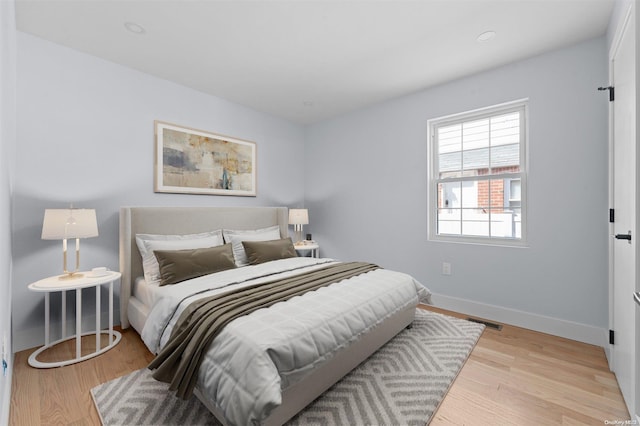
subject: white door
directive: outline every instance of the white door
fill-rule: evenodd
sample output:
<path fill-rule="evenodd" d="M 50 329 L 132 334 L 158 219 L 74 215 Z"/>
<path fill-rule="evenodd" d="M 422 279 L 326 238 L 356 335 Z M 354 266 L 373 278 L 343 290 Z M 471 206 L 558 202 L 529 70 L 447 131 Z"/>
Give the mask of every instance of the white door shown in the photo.
<path fill-rule="evenodd" d="M 612 226 L 611 260 L 612 264 L 612 288 L 610 293 L 612 297 L 610 304 L 612 328 L 615 332 L 615 344 L 611 346 L 612 361 L 611 366 L 615 374 L 631 416 L 635 419 L 635 392 L 636 388 L 635 367 L 635 337 L 636 333 L 634 293 L 636 289 L 636 242 L 639 236 L 636 226 L 636 138 L 635 32 L 635 7 L 632 7 L 618 38 L 612 46 L 611 65 L 611 77 L 615 92 L 615 101 L 610 104 L 612 109 L 612 149 L 613 153 L 612 194 L 613 207 L 615 211 L 615 220 Z M 622 239 L 630 233 L 631 239 Z"/>

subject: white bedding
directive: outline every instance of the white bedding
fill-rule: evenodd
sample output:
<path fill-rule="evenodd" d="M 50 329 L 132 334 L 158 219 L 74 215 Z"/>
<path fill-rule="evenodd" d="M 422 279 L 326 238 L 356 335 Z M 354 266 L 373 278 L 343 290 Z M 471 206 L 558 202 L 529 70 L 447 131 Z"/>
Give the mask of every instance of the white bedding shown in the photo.
<path fill-rule="evenodd" d="M 300 380 L 316 367 L 332 357 L 336 352 L 393 314 L 409 306 L 424 302 L 430 303 L 430 292 L 409 275 L 383 269 L 379 269 L 294 298 L 266 309 L 262 309 L 233 321 L 214 339 L 205 356 L 200 369 L 197 388 L 222 413 L 229 424 L 249 424 L 263 420 L 281 401 L 281 390 Z M 189 302 L 237 287 L 291 275 L 325 266 L 333 261 L 329 259 L 291 258 L 221 272 L 170 286 L 158 287 L 151 292 L 156 301 L 142 331 L 143 342 L 156 354 L 167 341 L 177 318 Z M 249 280 L 243 284 L 232 284 Z"/>
<path fill-rule="evenodd" d="M 163 287 L 156 285 L 152 285 L 148 284 L 144 277 L 138 277 L 133 284 L 132 293 L 133 297 L 141 302 L 145 306 L 150 308 L 154 306 L 157 299 L 162 297 L 162 293 Z"/>

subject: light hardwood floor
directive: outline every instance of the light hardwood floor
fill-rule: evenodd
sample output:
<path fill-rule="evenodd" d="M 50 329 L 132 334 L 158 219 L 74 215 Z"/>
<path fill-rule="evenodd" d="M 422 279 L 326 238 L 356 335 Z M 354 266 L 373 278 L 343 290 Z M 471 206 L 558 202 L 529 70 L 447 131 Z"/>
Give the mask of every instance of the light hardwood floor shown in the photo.
<path fill-rule="evenodd" d="M 607 362 L 602 348 L 506 325 L 499 331 L 486 329 L 432 420 L 431 425 L 575 425 L 582 424 L 603 425 L 606 421 L 627 420 L 629 416 L 613 374 L 608 369 Z M 12 387 L 10 425 L 100 425 L 89 391 L 92 387 L 146 366 L 152 358 L 135 331 L 129 329 L 124 331 L 122 340 L 117 346 L 101 356 L 71 366 L 42 370 L 31 368 L 26 362 L 32 350 L 18 352 L 15 357 Z M 49 360 L 59 359 L 74 350 L 73 344 L 62 344 L 48 352 Z M 433 308 L 429 309 L 459 317 L 465 316 Z M 85 344 L 91 350 L 91 336 Z"/>

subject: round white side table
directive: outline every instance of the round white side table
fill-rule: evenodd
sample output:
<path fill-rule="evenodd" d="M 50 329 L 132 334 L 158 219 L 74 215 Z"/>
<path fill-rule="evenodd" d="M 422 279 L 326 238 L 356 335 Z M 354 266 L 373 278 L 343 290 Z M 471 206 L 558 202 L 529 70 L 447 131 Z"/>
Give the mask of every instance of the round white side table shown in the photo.
<path fill-rule="evenodd" d="M 319 258 L 319 244 L 315 242 L 311 243 L 307 242 L 302 242 L 294 244 L 294 248 L 298 254 L 304 256 L 308 252 L 310 252 L 311 257 L 315 258 Z"/>
<path fill-rule="evenodd" d="M 33 283 L 27 287 L 33 292 L 45 292 L 45 344 L 29 356 L 28 363 L 32 366 L 38 368 L 46 368 L 59 367 L 83 361 L 104 353 L 115 346 L 121 340 L 121 334 L 113 329 L 113 285 L 121 276 L 120 272 L 108 271 L 106 273 L 95 277 L 91 272 L 81 272 L 83 276 L 73 279 L 62 279 L 58 276 L 49 277 Z M 95 331 L 82 333 L 82 289 L 96 287 L 96 320 Z M 56 362 L 42 362 L 37 360 L 37 356 L 47 349 L 60 343 L 75 338 L 76 342 L 75 358 Z M 61 311 L 62 319 L 62 339 L 50 343 L 50 296 L 51 292 L 62 292 L 62 307 Z M 76 290 L 76 309 L 75 316 L 76 324 L 74 336 L 66 337 L 66 291 Z M 101 313 L 100 286 L 109 284 L 109 319 L 108 330 L 102 330 L 100 322 Z M 82 356 L 81 354 L 81 336 L 96 334 L 96 351 Z M 101 334 L 107 334 L 109 338 L 109 344 L 101 349 Z"/>

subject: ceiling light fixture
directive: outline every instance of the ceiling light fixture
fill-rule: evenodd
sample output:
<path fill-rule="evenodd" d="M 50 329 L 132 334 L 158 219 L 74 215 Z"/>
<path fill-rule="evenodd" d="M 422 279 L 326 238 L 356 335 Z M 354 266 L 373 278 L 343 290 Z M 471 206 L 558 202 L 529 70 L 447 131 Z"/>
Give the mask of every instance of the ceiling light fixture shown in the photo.
<path fill-rule="evenodd" d="M 486 31 L 477 36 L 477 41 L 480 42 L 486 42 L 491 40 L 496 37 L 496 32 L 494 31 Z"/>
<path fill-rule="evenodd" d="M 147 32 L 146 31 L 143 27 L 138 24 L 131 22 L 126 22 L 125 21 L 124 26 L 129 32 L 139 35 L 145 34 Z"/>

